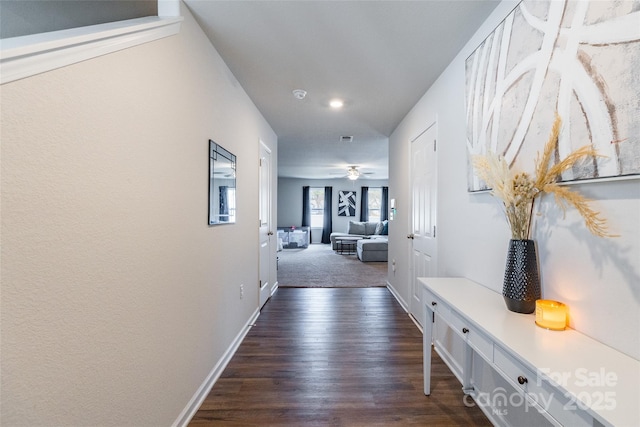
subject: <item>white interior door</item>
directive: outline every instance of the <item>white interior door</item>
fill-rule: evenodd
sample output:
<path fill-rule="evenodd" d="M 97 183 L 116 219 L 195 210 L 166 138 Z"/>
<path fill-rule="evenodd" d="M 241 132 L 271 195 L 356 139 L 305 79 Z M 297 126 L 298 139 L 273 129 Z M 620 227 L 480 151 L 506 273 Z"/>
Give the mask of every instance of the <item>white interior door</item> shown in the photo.
<path fill-rule="evenodd" d="M 411 281 L 410 312 L 416 320 L 422 323 L 422 308 L 420 290 L 417 278 L 437 275 L 436 205 L 437 201 L 436 193 L 437 189 L 437 127 L 435 122 L 411 142 L 410 178 L 411 192 L 411 214 L 410 222 L 411 230 L 408 236 L 410 244 L 410 275 Z"/>
<path fill-rule="evenodd" d="M 260 245 L 259 260 L 259 304 L 261 309 L 270 296 L 273 285 L 270 279 L 272 276 L 272 249 L 273 245 L 272 216 L 272 189 L 271 150 L 260 140 L 260 161 L 259 220 L 259 241 Z"/>

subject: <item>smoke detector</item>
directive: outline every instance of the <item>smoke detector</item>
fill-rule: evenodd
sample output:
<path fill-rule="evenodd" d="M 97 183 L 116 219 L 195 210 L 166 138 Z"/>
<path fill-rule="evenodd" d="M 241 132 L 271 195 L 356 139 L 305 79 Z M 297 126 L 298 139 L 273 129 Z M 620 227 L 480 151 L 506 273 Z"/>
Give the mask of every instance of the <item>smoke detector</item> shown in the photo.
<path fill-rule="evenodd" d="M 296 99 L 302 100 L 303 99 L 306 97 L 307 93 L 305 90 L 300 89 L 296 89 L 292 91 L 293 95 Z"/>

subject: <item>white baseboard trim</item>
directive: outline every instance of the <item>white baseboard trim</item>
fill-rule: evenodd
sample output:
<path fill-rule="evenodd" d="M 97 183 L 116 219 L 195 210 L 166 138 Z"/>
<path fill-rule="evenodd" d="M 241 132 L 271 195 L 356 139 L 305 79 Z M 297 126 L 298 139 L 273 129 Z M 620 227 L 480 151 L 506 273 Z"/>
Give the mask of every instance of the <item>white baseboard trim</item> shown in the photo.
<path fill-rule="evenodd" d="M 423 332 L 422 326 L 419 323 L 408 310 L 408 306 L 404 301 L 397 293 L 393 288 L 387 280 L 387 289 L 389 290 L 399 303 L 403 309 L 408 315 L 409 317 L 417 327 L 422 334 Z"/>
<path fill-rule="evenodd" d="M 172 427 L 186 427 L 202 404 L 205 399 L 233 356 L 249 331 L 251 327 L 258 318 L 260 312 L 257 308 L 230 346 L 209 374 L 173 424 Z"/>
<path fill-rule="evenodd" d="M 422 334 L 423 332 L 424 334 L 422 326 L 420 324 L 417 320 L 411 313 L 407 312 L 410 318 Z"/>
<path fill-rule="evenodd" d="M 270 295 L 273 296 L 277 290 L 279 286 L 279 282 L 277 281 L 276 281 L 271 291 Z"/>
<path fill-rule="evenodd" d="M 388 290 L 389 290 L 399 303 L 400 304 L 404 311 L 408 313 L 408 305 L 399 295 L 388 281 L 387 280 L 386 286 Z"/>

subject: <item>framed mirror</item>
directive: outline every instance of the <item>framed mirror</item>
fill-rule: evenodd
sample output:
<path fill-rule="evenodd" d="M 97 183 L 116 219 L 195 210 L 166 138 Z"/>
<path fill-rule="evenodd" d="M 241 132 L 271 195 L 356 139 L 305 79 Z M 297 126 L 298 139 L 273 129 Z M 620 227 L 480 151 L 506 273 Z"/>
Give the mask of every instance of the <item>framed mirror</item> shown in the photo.
<path fill-rule="evenodd" d="M 210 139 L 209 142 L 209 225 L 228 224 L 236 222 L 236 156 L 231 153 Z"/>

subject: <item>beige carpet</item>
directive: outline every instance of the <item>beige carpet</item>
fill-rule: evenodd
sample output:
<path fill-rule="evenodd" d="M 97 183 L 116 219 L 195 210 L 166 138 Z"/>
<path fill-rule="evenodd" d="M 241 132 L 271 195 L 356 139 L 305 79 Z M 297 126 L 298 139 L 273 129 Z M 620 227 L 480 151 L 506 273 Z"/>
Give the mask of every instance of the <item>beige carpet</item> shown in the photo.
<path fill-rule="evenodd" d="M 349 255 L 341 255 L 332 250 L 330 244 L 313 244 L 305 249 L 284 249 L 278 253 L 278 283 L 280 287 L 370 287 L 387 286 L 387 262 L 360 262 L 355 254 Z"/>

